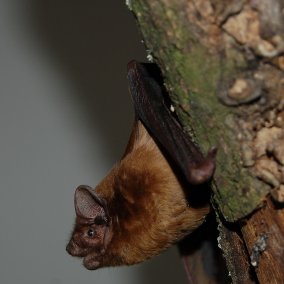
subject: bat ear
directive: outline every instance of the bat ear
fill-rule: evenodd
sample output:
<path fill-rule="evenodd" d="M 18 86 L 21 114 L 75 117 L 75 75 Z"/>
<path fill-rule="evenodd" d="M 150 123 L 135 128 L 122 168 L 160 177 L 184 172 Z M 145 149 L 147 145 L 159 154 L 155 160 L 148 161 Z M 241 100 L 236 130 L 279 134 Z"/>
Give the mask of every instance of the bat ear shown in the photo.
<path fill-rule="evenodd" d="M 101 198 L 95 193 L 94 189 L 90 187 L 85 185 L 81 185 L 76 189 L 74 202 L 75 204 L 76 215 L 83 218 L 90 219 L 94 219 L 97 217 L 101 217 L 105 218 L 107 214 L 106 209 L 106 204 L 105 200 Z"/>

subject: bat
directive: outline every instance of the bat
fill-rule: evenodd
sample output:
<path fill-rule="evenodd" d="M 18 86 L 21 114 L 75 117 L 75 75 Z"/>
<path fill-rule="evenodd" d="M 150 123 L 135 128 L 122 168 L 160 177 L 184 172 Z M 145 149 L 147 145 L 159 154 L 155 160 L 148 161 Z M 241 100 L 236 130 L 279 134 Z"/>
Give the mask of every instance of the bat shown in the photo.
<path fill-rule="evenodd" d="M 133 128 L 125 151 L 120 161 L 115 164 L 107 176 L 94 188 L 84 185 L 79 186 L 76 190 L 74 200 L 76 216 L 76 220 L 72 235 L 66 249 L 70 255 L 83 258 L 83 265 L 90 270 L 108 266 L 130 265 L 142 262 L 160 253 L 183 238 L 201 225 L 210 209 L 209 200 L 209 183 L 214 173 L 215 167 L 216 148 L 212 148 L 205 158 L 191 139 L 183 130 L 175 115 L 169 110 L 169 100 L 165 89 L 157 72 L 157 67 L 153 64 L 144 64 L 134 61 L 128 62 L 127 75 L 131 94 L 135 110 L 135 118 Z"/>

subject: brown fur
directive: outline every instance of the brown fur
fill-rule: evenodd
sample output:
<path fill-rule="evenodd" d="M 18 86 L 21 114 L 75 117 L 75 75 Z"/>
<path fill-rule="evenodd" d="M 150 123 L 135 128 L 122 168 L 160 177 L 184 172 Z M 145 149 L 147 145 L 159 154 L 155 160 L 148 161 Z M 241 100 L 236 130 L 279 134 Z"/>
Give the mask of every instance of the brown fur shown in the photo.
<path fill-rule="evenodd" d="M 100 251 L 80 243 L 80 235 L 76 234 L 84 225 L 77 220 L 72 239 L 67 249 L 72 255 L 85 256 L 84 265 L 91 270 L 103 266 L 128 265 L 141 262 L 158 254 L 188 234 L 201 224 L 209 210 L 209 205 L 205 205 L 199 208 L 193 208 L 189 206 L 185 194 L 188 190 L 182 186 L 168 162 L 142 124 L 138 120 L 135 125 L 126 151 L 121 161 L 115 165 L 111 171 L 95 189 L 96 195 L 106 201 L 109 215 L 112 219 L 107 232 L 106 248 Z"/>

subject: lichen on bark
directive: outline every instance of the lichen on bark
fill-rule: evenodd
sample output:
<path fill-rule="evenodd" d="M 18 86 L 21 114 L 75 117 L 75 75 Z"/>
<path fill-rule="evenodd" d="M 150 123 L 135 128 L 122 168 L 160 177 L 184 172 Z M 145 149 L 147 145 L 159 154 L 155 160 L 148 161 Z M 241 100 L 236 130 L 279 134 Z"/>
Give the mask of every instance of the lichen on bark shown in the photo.
<path fill-rule="evenodd" d="M 259 114 L 266 116 L 276 100 L 283 100 L 283 79 L 280 86 L 283 66 L 281 56 L 281 51 L 283 40 L 282 26 L 274 22 L 273 31 L 269 33 L 267 26 L 262 25 L 264 20 L 267 24 L 268 18 L 262 16 L 261 11 L 266 5 L 259 5 L 246 1 L 229 1 L 226 6 L 222 1 L 208 1 L 204 0 L 192 1 L 171 1 L 167 0 L 155 1 L 132 1 L 132 9 L 138 21 L 147 48 L 154 58 L 155 62 L 160 66 L 165 78 L 165 82 L 174 103 L 178 115 L 184 127 L 191 135 L 204 153 L 213 145 L 218 146 L 217 168 L 214 181 L 214 202 L 228 221 L 234 221 L 245 216 L 254 210 L 272 186 L 255 174 L 255 158 L 253 142 L 257 134 L 255 126 L 257 122 L 261 125 Z M 277 79 L 269 78 L 278 84 L 269 86 L 265 82 L 269 74 L 271 68 Z M 274 114 L 275 120 L 279 120 L 278 115 L 283 109 L 279 108 Z M 265 38 L 263 37 L 261 27 L 265 26 Z M 251 35 L 245 34 L 246 28 Z M 246 163 L 251 158 L 251 165 Z M 264 127 L 258 126 L 258 130 Z"/>

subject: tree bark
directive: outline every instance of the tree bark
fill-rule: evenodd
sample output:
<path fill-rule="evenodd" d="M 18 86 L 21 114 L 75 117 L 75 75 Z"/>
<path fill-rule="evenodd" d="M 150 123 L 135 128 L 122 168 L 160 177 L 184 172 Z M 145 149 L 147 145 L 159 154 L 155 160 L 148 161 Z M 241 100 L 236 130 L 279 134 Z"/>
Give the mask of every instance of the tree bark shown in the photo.
<path fill-rule="evenodd" d="M 284 44 L 284 2 L 280 0 L 225 0 L 135 0 L 126 2 L 137 19 L 148 53 L 148 58 L 159 65 L 164 76 L 166 86 L 173 101 L 176 112 L 184 127 L 204 153 L 212 146 L 218 146 L 217 167 L 213 183 L 212 205 L 218 217 L 219 240 L 233 283 L 280 283 L 284 282 L 283 242 L 284 236 L 284 215 L 282 205 L 284 201 Z"/>

